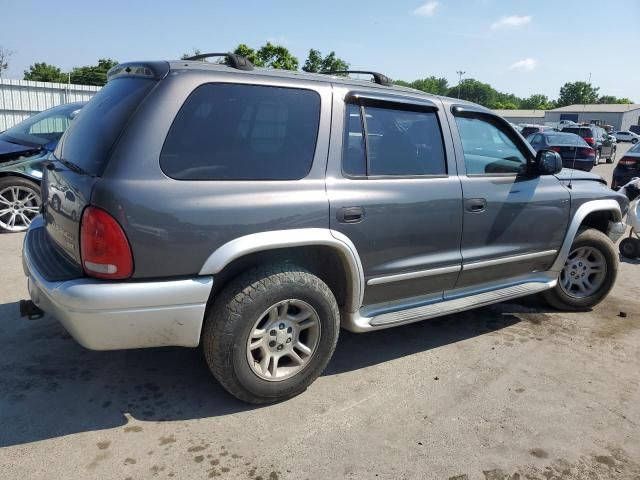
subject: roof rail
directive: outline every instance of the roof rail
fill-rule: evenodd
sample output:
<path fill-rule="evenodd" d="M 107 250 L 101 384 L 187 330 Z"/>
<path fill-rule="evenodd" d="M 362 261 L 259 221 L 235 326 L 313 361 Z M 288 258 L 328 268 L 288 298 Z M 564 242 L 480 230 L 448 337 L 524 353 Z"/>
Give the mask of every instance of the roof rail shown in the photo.
<path fill-rule="evenodd" d="M 335 70 L 333 71 L 329 71 L 319 72 L 322 74 L 334 75 L 341 74 L 367 74 L 372 75 L 373 81 L 377 84 L 385 86 L 393 86 L 393 81 L 388 77 L 380 73 L 372 71 L 352 70 Z"/>
<path fill-rule="evenodd" d="M 203 54 L 199 54 L 185 58 L 182 60 L 193 61 L 202 60 L 207 58 L 214 57 L 225 57 L 227 61 L 228 66 L 241 70 L 249 71 L 254 69 L 253 64 L 244 56 L 232 53 L 205 53 Z"/>

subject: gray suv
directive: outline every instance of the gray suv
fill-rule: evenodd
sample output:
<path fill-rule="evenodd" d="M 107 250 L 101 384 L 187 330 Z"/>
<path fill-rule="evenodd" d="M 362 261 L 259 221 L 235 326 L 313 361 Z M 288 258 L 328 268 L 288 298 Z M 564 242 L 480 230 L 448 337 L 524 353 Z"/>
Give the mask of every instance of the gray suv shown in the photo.
<path fill-rule="evenodd" d="M 256 69 L 244 58 L 226 54 L 226 65 L 195 61 L 122 63 L 110 71 L 107 85 L 82 110 L 60 142 L 43 178 L 43 209 L 26 234 L 23 259 L 31 299 L 21 302 L 22 315 L 53 314 L 84 347 L 99 350 L 168 346 L 202 347 L 212 373 L 231 394 L 252 404 L 279 401 L 301 393 L 320 375 L 334 352 L 341 327 L 356 333 L 384 329 L 540 292 L 553 307 L 570 310 L 586 309 L 602 301 L 614 284 L 619 263 L 612 242 L 622 234 L 627 198 L 609 189 L 600 177 L 584 172 L 563 170 L 559 154 L 545 149 L 536 153 L 506 121 L 478 105 L 395 86 L 386 76 L 372 72 L 373 82 L 334 75 Z M 52 205 L 53 192 L 74 192 L 63 208 Z"/>

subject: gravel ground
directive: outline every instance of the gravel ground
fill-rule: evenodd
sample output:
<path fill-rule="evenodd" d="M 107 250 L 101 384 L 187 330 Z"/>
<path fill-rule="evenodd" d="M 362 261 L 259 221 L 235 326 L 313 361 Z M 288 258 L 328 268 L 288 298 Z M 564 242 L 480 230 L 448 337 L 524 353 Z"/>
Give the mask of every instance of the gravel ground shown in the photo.
<path fill-rule="evenodd" d="M 385 331 L 358 335 L 342 332 L 337 351 L 327 371 L 303 395 L 281 404 L 257 408 L 238 403 L 221 389 L 207 371 L 200 350 L 172 348 L 113 352 L 90 352 L 77 345 L 53 318 L 27 321 L 18 318 L 18 300 L 27 296 L 20 260 L 22 234 L 0 236 L 0 479 L 42 479 L 241 478 L 257 480 L 354 478 L 387 479 L 409 478 L 468 479 L 640 479 L 640 266 L 623 260 L 617 285 L 607 300 L 589 313 L 558 313 L 529 298 Z M 610 181 L 612 166 L 603 164 L 595 169 Z"/>

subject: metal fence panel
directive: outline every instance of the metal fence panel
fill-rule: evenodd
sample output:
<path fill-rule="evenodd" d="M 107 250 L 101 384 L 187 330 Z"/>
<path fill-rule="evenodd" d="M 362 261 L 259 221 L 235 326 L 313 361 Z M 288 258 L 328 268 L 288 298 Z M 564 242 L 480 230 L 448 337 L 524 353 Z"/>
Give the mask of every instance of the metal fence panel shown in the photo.
<path fill-rule="evenodd" d="M 93 97 L 101 87 L 81 85 L 6 79 L 0 79 L 0 132 L 5 130 L 36 113 L 61 104 L 79 101 L 86 101 Z"/>

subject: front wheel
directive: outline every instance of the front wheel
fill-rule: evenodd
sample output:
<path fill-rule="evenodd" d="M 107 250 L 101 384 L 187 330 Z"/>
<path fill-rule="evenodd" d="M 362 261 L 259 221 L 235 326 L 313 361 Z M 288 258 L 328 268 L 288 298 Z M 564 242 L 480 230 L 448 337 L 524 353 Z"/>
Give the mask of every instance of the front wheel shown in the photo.
<path fill-rule="evenodd" d="M 633 144 L 636 144 L 638 141 L 639 140 L 635 138 L 631 140 L 632 145 Z"/>
<path fill-rule="evenodd" d="M 0 232 L 21 232 L 27 230 L 32 221 L 39 213 L 41 201 L 40 189 L 39 185 L 31 181 L 21 177 L 14 176 L 0 178 Z"/>
<path fill-rule="evenodd" d="M 636 259 L 640 257 L 640 240 L 631 237 L 627 237 L 620 242 L 619 247 L 620 254 L 624 257 L 630 259 Z"/>
<path fill-rule="evenodd" d="M 588 309 L 600 303 L 607 295 L 614 285 L 617 276 L 618 266 L 618 258 L 613 243 L 604 233 L 594 229 L 580 230 L 573 243 L 555 287 L 542 293 L 542 297 L 553 307 L 561 310 L 576 311 Z"/>
<path fill-rule="evenodd" d="M 245 402 L 259 404 L 281 401 L 302 393 L 322 372 L 332 356 L 338 339 L 340 324 L 339 310 L 333 293 L 323 281 L 301 267 L 285 264 L 259 267 L 237 277 L 220 294 L 206 318 L 202 338 L 202 344 L 208 366 L 221 385 L 231 394 Z"/>

